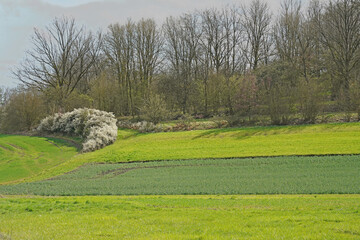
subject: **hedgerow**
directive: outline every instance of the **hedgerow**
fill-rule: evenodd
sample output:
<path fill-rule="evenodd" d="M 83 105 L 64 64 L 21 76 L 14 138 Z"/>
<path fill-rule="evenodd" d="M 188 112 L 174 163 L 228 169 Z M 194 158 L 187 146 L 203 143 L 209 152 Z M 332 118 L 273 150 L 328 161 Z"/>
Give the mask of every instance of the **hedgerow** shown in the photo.
<path fill-rule="evenodd" d="M 80 136 L 83 140 L 82 147 L 82 151 L 85 152 L 93 151 L 104 147 L 115 142 L 117 135 L 117 131 L 116 120 L 114 114 L 107 112 L 94 109 L 82 108 L 73 110 L 72 112 L 61 113 L 57 113 L 42 120 L 37 130 L 41 132 L 58 133 L 74 136 Z"/>
<path fill-rule="evenodd" d="M 182 121 L 177 123 L 173 125 L 167 124 L 162 124 L 160 123 L 156 124 L 152 122 L 143 121 L 134 123 L 127 121 L 118 121 L 117 124 L 119 128 L 130 129 L 136 130 L 142 133 L 161 132 L 172 132 L 181 131 L 202 130 L 220 128 L 224 128 L 230 126 L 226 120 L 212 120 L 214 121 L 202 122 L 188 122 Z"/>

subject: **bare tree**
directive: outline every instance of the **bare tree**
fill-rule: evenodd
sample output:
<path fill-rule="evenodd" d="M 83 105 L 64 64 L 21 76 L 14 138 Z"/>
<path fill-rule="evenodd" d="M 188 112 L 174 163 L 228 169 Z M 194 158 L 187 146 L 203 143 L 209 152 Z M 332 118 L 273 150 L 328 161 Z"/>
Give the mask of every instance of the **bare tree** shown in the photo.
<path fill-rule="evenodd" d="M 149 97 L 151 91 L 153 78 L 158 71 L 159 66 L 163 42 L 161 34 L 154 21 L 150 19 L 143 19 L 136 23 L 130 20 L 125 24 L 121 25 L 117 23 L 109 26 L 109 30 L 105 38 L 104 50 L 109 63 L 110 68 L 118 83 L 119 93 L 122 101 L 119 104 L 123 106 L 120 112 L 125 115 L 131 114 L 133 116 L 138 113 L 144 99 Z"/>
<path fill-rule="evenodd" d="M 318 29 L 322 36 L 321 40 L 328 50 L 330 54 L 333 63 L 336 68 L 336 72 L 335 73 L 342 89 L 345 100 L 346 111 L 350 111 L 350 96 L 349 91 L 353 73 L 359 67 L 360 59 L 360 2 L 353 0 L 336 0 L 330 2 L 326 7 L 324 12 L 317 23 Z"/>
<path fill-rule="evenodd" d="M 286 0 L 282 2 L 280 14 L 274 27 L 274 38 L 276 43 L 276 47 L 277 53 L 281 60 L 286 61 L 295 65 L 295 61 L 298 60 L 299 52 L 299 39 L 301 22 L 302 18 L 300 10 L 301 6 L 300 2 L 295 0 Z"/>
<path fill-rule="evenodd" d="M 224 14 L 220 11 L 216 9 L 208 9 L 201 13 L 202 21 L 203 41 L 202 43 L 205 50 L 209 55 L 210 59 L 210 66 L 216 73 L 220 73 L 222 67 L 225 60 L 225 51 L 226 43 L 225 45 L 226 35 L 224 25 Z"/>
<path fill-rule="evenodd" d="M 136 50 L 137 72 L 138 76 L 140 83 L 141 81 L 142 89 L 141 93 L 143 96 L 143 98 L 149 98 L 152 82 L 154 75 L 158 69 L 160 60 L 160 56 L 163 44 L 163 39 L 160 32 L 157 28 L 155 21 L 151 19 L 142 19 L 137 23 L 136 28 L 136 33 L 135 46 Z"/>
<path fill-rule="evenodd" d="M 226 76 L 230 77 L 236 73 L 239 73 L 243 71 L 242 67 L 244 59 L 243 53 L 240 48 L 242 40 L 245 40 L 244 31 L 243 27 L 241 23 L 241 12 L 239 8 L 235 6 L 230 6 L 232 7 L 227 7 L 223 9 L 222 14 L 224 15 L 223 24 L 225 35 L 225 57 L 223 70 Z"/>
<path fill-rule="evenodd" d="M 201 41 L 202 53 L 200 58 L 202 63 L 203 73 L 202 79 L 203 79 L 205 102 L 205 113 L 207 113 L 208 105 L 208 92 L 209 76 L 212 74 L 216 74 L 219 80 L 222 76 L 225 80 L 224 97 L 223 101 L 225 104 L 229 113 L 233 112 L 232 102 L 231 99 L 233 87 L 230 82 L 231 77 L 236 73 L 241 72 L 243 56 L 240 46 L 241 41 L 244 40 L 241 22 L 240 9 L 234 5 L 230 7 L 226 7 L 220 10 L 214 9 L 210 9 L 206 10 L 201 13 L 202 36 Z"/>
<path fill-rule="evenodd" d="M 129 115 L 128 114 L 135 115 L 135 110 L 133 96 L 134 89 L 135 67 L 135 29 L 136 25 L 130 19 L 125 25 L 115 24 L 109 26 L 109 31 L 105 38 L 105 51 L 107 58 L 114 73 L 115 79 L 117 79 L 119 91 L 120 99 L 121 101 L 119 105 L 123 106 L 120 110 L 121 114 Z"/>
<path fill-rule="evenodd" d="M 94 42 L 92 34 L 86 31 L 84 27 L 77 27 L 74 19 L 60 18 L 55 18 L 52 24 L 44 30 L 35 29 L 35 33 L 33 37 L 33 49 L 28 51 L 26 58 L 14 72 L 14 76 L 28 87 L 34 87 L 42 91 L 50 88 L 55 89 L 58 94 L 59 104 L 61 106 L 64 99 L 70 95 L 81 81 L 86 78 L 96 59 L 97 54 L 100 50 L 100 44 Z"/>
<path fill-rule="evenodd" d="M 185 14 L 178 18 L 169 17 L 163 27 L 166 41 L 166 49 L 165 54 L 169 62 L 170 72 L 175 75 L 176 83 L 178 86 L 179 99 L 181 103 L 181 108 L 183 113 L 187 113 L 188 104 L 191 92 L 193 90 L 194 84 L 198 77 L 199 56 L 200 46 L 201 31 L 198 26 L 199 19 L 197 15 L 193 14 Z"/>
<path fill-rule="evenodd" d="M 271 16 L 268 5 L 260 0 L 253 0 L 249 7 L 242 6 L 242 12 L 244 16 L 243 23 L 244 28 L 247 34 L 247 39 L 246 43 L 243 47 L 243 51 L 246 52 L 247 59 L 250 69 L 256 69 L 261 61 L 265 61 L 268 56 L 267 55 L 269 46 L 268 45 L 268 36 L 270 33 Z"/>
<path fill-rule="evenodd" d="M 209 99 L 210 95 L 209 90 L 209 81 L 210 77 L 214 72 L 219 74 L 225 58 L 224 53 L 224 49 L 225 35 L 223 27 L 223 16 L 218 9 L 209 9 L 200 13 L 201 19 L 201 27 L 202 35 L 201 42 L 202 53 L 200 57 L 201 65 L 201 75 L 203 88 L 204 102 L 204 111 L 205 115 L 208 115 Z"/>
<path fill-rule="evenodd" d="M 241 23 L 240 10 L 235 6 L 231 7 L 225 8 L 223 10 L 224 20 L 223 24 L 225 33 L 225 57 L 223 71 L 225 78 L 226 87 L 225 96 L 225 101 L 228 113 L 233 114 L 233 103 L 232 99 L 234 94 L 234 85 L 230 79 L 237 73 L 239 74 L 243 71 L 242 66 L 245 64 L 241 62 L 244 60 L 244 55 L 240 48 L 242 39 L 244 39 L 243 34 L 243 29 Z"/>

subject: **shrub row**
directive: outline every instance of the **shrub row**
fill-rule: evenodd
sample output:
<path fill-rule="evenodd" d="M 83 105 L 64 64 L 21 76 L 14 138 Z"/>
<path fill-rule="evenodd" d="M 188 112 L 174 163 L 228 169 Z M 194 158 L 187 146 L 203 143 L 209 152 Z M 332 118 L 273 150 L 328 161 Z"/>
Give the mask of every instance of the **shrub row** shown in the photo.
<path fill-rule="evenodd" d="M 119 128 L 123 128 L 136 130 L 142 133 L 157 132 L 170 132 L 181 131 L 202 130 L 220 128 L 226 127 L 230 126 L 226 120 L 219 120 L 219 121 L 197 122 L 183 122 L 175 123 L 174 125 L 166 124 L 155 124 L 151 122 L 145 121 L 138 122 L 134 123 L 128 122 L 130 121 L 118 121 L 117 125 L 118 125 Z"/>

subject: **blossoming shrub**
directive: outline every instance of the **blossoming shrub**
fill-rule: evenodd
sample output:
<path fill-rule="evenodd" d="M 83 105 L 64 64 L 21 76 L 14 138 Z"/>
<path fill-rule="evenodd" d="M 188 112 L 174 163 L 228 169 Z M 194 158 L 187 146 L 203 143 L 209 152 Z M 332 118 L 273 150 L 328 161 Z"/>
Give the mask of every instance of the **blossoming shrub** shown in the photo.
<path fill-rule="evenodd" d="M 80 108 L 63 114 L 59 113 L 49 116 L 42 120 L 37 130 L 42 132 L 59 133 L 70 135 L 80 136 L 83 140 L 83 152 L 93 151 L 104 147 L 115 142 L 117 135 L 117 129 L 116 120 L 114 114 L 94 109 Z"/>

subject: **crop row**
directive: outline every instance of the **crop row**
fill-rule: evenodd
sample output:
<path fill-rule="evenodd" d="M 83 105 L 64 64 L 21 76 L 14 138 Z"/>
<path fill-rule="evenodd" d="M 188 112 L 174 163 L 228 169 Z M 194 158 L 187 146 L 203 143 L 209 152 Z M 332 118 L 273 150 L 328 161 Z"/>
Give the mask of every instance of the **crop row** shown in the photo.
<path fill-rule="evenodd" d="M 70 173 L 43 181 L 4 186 L 0 186 L 0 194 L 70 195 L 142 195 L 211 194 L 328 194 L 337 193 L 342 194 L 347 193 L 351 194 L 360 193 L 360 156 L 355 155 L 351 156 L 327 156 L 305 157 L 278 157 L 256 158 L 220 159 L 196 160 L 182 160 L 128 163 L 118 164 L 87 164 Z"/>

